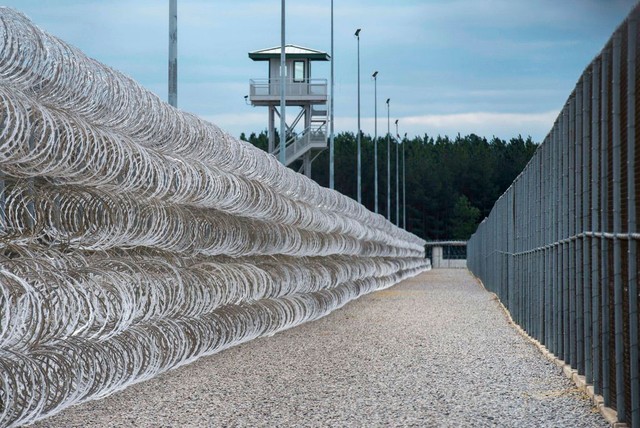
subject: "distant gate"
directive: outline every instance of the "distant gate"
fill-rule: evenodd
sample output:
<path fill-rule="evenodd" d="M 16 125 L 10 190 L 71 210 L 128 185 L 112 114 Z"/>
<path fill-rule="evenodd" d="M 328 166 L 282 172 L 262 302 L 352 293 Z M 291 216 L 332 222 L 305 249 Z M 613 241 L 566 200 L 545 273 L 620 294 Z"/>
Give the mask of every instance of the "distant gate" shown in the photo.
<path fill-rule="evenodd" d="M 465 269 L 467 268 L 466 251 L 467 241 L 431 241 L 426 243 L 426 257 L 430 259 L 432 268 L 458 268 Z"/>

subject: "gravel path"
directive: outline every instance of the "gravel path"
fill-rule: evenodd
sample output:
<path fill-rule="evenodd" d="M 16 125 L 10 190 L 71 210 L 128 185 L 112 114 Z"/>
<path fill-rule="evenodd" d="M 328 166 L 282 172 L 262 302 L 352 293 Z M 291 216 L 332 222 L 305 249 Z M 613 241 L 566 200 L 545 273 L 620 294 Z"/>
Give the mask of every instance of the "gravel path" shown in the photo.
<path fill-rule="evenodd" d="M 510 327 L 492 295 L 482 289 L 466 270 L 433 270 L 386 290 L 367 295 L 324 318 L 267 338 L 259 339 L 200 360 L 101 400 L 74 407 L 34 425 L 41 427 L 125 427 L 330 426 L 398 426 L 603 427 L 608 425 L 569 380 L 532 345 Z"/>

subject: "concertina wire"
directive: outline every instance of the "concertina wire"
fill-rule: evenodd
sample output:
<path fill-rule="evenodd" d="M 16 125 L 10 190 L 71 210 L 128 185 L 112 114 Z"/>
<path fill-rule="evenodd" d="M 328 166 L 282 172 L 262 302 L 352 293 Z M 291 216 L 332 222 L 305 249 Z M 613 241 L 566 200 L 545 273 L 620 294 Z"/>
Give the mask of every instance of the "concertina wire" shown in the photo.
<path fill-rule="evenodd" d="M 321 317 L 364 294 L 390 286 L 430 268 L 424 256 L 424 242 L 350 199 L 282 166 L 274 157 L 228 135 L 214 125 L 168 105 L 128 77 L 84 55 L 81 51 L 40 30 L 19 12 L 0 7 L 0 427 L 27 424 L 81 402 L 102 397 L 208 354 Z"/>

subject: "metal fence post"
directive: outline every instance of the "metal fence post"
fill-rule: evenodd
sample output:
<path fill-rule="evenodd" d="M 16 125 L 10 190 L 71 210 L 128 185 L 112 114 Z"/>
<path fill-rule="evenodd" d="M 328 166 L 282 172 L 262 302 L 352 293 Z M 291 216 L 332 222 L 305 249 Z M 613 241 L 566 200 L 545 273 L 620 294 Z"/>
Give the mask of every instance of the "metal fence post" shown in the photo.
<path fill-rule="evenodd" d="M 579 278 L 578 271 L 577 256 L 579 252 L 579 243 L 576 238 L 578 221 L 577 220 L 577 195 L 579 192 L 578 181 L 578 172 L 579 168 L 578 157 L 578 113 L 581 109 L 578 104 L 579 90 L 580 83 L 578 83 L 574 93 L 573 99 L 570 103 L 570 128 L 569 151 L 569 182 L 570 184 L 569 193 L 569 262 L 570 268 L 569 273 L 570 277 L 569 286 L 570 318 L 570 362 L 571 366 L 576 368 L 580 366 L 579 357 L 579 325 L 581 321 L 579 312 L 580 306 L 581 296 L 578 291 Z"/>
<path fill-rule="evenodd" d="M 569 283 L 570 279 L 569 271 L 570 267 L 569 258 L 570 254 L 569 247 L 569 207 L 570 191 L 569 176 L 570 178 L 569 149 L 569 118 L 570 114 L 569 110 L 570 100 L 563 110 L 562 128 L 563 138 L 561 139 L 562 145 L 562 157 L 563 161 L 562 176 L 562 211 L 561 209 L 562 232 L 561 239 L 563 240 L 562 249 L 562 284 L 561 282 L 563 309 L 563 351 L 562 359 L 566 362 L 570 362 L 571 358 L 570 327 L 570 312 L 571 308 L 570 297 L 570 287 Z"/>
<path fill-rule="evenodd" d="M 584 323 L 585 313 L 583 280 L 584 276 L 583 255 L 583 238 L 578 235 L 584 230 L 583 228 L 582 202 L 583 196 L 583 190 L 582 185 L 584 172 L 583 167 L 582 151 L 583 145 L 583 125 L 582 121 L 583 109 L 583 88 L 584 82 L 582 79 L 576 87 L 575 124 L 575 157 L 574 180 L 575 190 L 574 194 L 575 200 L 575 205 L 574 210 L 575 214 L 574 229 L 572 235 L 574 237 L 575 247 L 574 269 L 575 271 L 575 308 L 576 316 L 575 320 L 576 324 L 575 329 L 576 335 L 576 367 L 579 373 L 584 373 L 585 365 L 584 340 Z"/>
<path fill-rule="evenodd" d="M 508 267 L 507 270 L 507 282 L 509 290 L 509 310 L 513 313 L 515 313 L 515 303 L 516 299 L 515 294 L 514 249 L 515 238 L 514 223 L 514 191 L 513 193 L 514 184 L 507 191 L 507 221 L 506 242 L 507 246 L 506 248 L 508 257 L 507 262 Z"/>
<path fill-rule="evenodd" d="M 636 193 L 635 178 L 636 174 L 635 155 L 636 133 L 635 127 L 636 101 L 636 57 L 638 30 L 636 17 L 632 15 L 628 24 L 628 40 L 627 47 L 628 51 L 627 70 L 627 198 L 628 230 L 629 234 L 637 233 Z M 637 243 L 635 239 L 629 239 L 628 248 L 628 288 L 629 324 L 629 351 L 630 369 L 631 405 L 630 414 L 631 426 L 640 426 L 640 387 L 639 372 L 638 313 Z"/>
<path fill-rule="evenodd" d="M 551 168 L 551 179 L 548 174 L 543 174 L 544 179 L 544 198 L 545 220 L 545 247 L 544 245 L 545 263 L 544 269 L 545 275 L 545 342 L 550 349 L 554 352 L 553 346 L 553 335 L 554 321 L 552 316 L 553 312 L 552 287 L 553 275 L 553 248 L 551 244 L 553 242 L 552 229 L 552 211 L 551 209 L 553 200 L 552 195 L 553 183 L 553 167 L 551 155 L 552 138 L 551 140 L 551 134 L 545 139 L 543 152 L 545 155 L 545 161 L 544 166 Z"/>
<path fill-rule="evenodd" d="M 608 231 L 608 143 L 608 133 L 609 125 L 607 113 L 608 109 L 609 86 L 608 88 L 609 74 L 610 49 L 606 48 L 603 52 L 601 63 L 601 127 L 601 140 L 600 189 L 601 202 L 600 206 L 601 232 Z M 610 297 L 608 287 L 609 276 L 608 255 L 608 240 L 603 236 L 600 241 L 601 245 L 600 259 L 601 263 L 601 289 L 602 331 L 601 340 L 602 362 L 602 393 L 605 405 L 611 406 L 610 382 L 610 359 L 609 344 L 610 326 L 609 313 Z"/>
<path fill-rule="evenodd" d="M 586 231 L 591 230 L 589 204 L 590 191 L 589 187 L 590 171 L 591 173 L 589 158 L 590 151 L 591 123 L 590 117 L 591 105 L 591 74 L 589 70 L 583 75 L 582 96 L 583 109 L 582 112 L 582 164 L 581 168 L 582 178 L 582 185 L 581 199 L 582 203 L 581 212 L 581 226 L 580 231 Z M 584 372 L 587 383 L 592 383 L 592 322 L 591 289 L 591 277 L 590 262 L 589 258 L 591 249 L 589 243 L 591 238 L 584 234 L 581 240 L 582 242 L 582 270 L 583 280 L 581 285 L 583 292 L 583 307 L 584 311 L 583 324 L 583 333 L 584 341 L 582 350 L 584 357 Z"/>
<path fill-rule="evenodd" d="M 600 172 L 600 78 L 600 61 L 596 60 L 592 67 L 592 107 L 591 118 L 592 124 L 591 143 L 591 228 L 594 233 L 600 231 L 601 224 L 599 215 L 600 203 L 599 191 L 601 179 Z M 601 368 L 600 314 L 600 285 L 602 281 L 600 266 L 601 258 L 599 254 L 601 238 L 593 236 L 591 240 L 591 264 L 592 274 L 591 278 L 592 312 L 593 350 L 593 382 L 595 394 L 602 394 L 601 379 Z"/>
<path fill-rule="evenodd" d="M 620 239 L 618 234 L 622 233 L 621 204 L 621 122 L 620 113 L 621 69 L 621 34 L 615 33 L 613 39 L 612 101 L 612 140 L 613 196 L 613 259 L 614 301 L 614 321 L 616 384 L 616 410 L 621 421 L 626 419 L 626 413 L 624 395 L 624 360 L 623 355 L 624 351 L 623 328 L 623 303 L 621 245 Z"/>
<path fill-rule="evenodd" d="M 542 170 L 544 162 L 543 151 L 537 151 L 535 171 L 536 173 L 535 185 L 538 195 L 538 219 L 535 230 L 535 240 L 534 244 L 538 249 L 536 252 L 536 263 L 534 272 L 536 272 L 536 279 L 535 283 L 538 284 L 537 297 L 538 295 L 537 317 L 536 321 L 537 325 L 537 334 L 538 340 L 544 342 L 545 334 L 544 328 L 545 318 L 545 295 L 546 279 L 545 274 L 544 225 L 545 218 L 544 209 L 543 177 Z"/>
<path fill-rule="evenodd" d="M 555 270 L 554 274 L 555 278 L 554 285 L 555 307 L 555 319 L 556 355 L 563 359 L 564 352 L 563 329 L 563 311 L 562 288 L 562 251 L 563 245 L 560 241 L 562 236 L 562 217 L 561 210 L 562 206 L 561 202 L 562 196 L 563 179 L 562 168 L 562 147 L 560 130 L 562 125 L 562 113 L 561 113 L 556 124 L 554 133 L 555 139 L 555 153 L 554 208 L 554 228 Z"/>

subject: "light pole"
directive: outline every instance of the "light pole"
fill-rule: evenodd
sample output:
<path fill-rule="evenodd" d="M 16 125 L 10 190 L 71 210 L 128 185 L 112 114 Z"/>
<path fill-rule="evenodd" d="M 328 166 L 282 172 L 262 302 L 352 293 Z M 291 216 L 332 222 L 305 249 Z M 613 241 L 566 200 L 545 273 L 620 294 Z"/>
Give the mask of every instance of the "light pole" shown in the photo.
<path fill-rule="evenodd" d="M 397 118 L 395 121 L 397 141 L 396 144 L 396 201 L 396 224 L 399 228 L 400 225 L 399 212 L 399 199 L 400 201 L 399 194 L 399 145 L 398 122 Z"/>
<path fill-rule="evenodd" d="M 177 107 L 177 71 L 178 73 L 177 64 L 177 0 L 170 0 L 169 5 L 169 50 L 168 73 L 168 102 L 172 107 Z"/>
<path fill-rule="evenodd" d="M 334 140 L 334 15 L 333 0 L 331 0 L 331 65 L 330 77 L 331 81 L 330 94 L 330 129 L 329 154 L 330 158 L 329 163 L 329 185 L 330 189 L 335 189 L 334 172 L 334 159 L 335 155 Z"/>
<path fill-rule="evenodd" d="M 378 71 L 375 71 L 372 75 L 374 82 L 374 185 L 375 213 L 378 213 L 379 209 L 378 188 L 378 160 L 377 125 L 377 79 Z"/>
<path fill-rule="evenodd" d="M 402 152 L 403 177 L 403 229 L 407 230 L 406 229 L 406 175 L 405 152 L 405 145 L 407 141 L 407 133 L 405 132 L 404 137 L 402 144 L 403 149 Z"/>
<path fill-rule="evenodd" d="M 279 158 L 281 163 L 286 167 L 286 121 L 285 108 L 286 110 L 285 91 L 285 0 L 281 0 L 281 42 L 280 65 L 280 147 Z"/>
<path fill-rule="evenodd" d="M 362 183 L 361 170 L 361 120 L 360 109 L 361 105 L 360 100 L 360 39 L 359 35 L 362 29 L 357 29 L 354 35 L 357 39 L 357 108 L 357 122 L 358 127 L 357 142 L 357 199 L 358 203 L 362 203 L 361 192 Z"/>
<path fill-rule="evenodd" d="M 390 148 L 390 98 L 386 99 L 387 109 L 387 119 L 388 124 L 387 137 L 387 220 L 391 222 L 391 215 L 390 217 L 391 209 L 391 204 L 390 193 L 391 189 L 390 185 L 391 181 L 390 174 L 390 164 L 391 160 L 390 159 L 391 155 Z"/>

